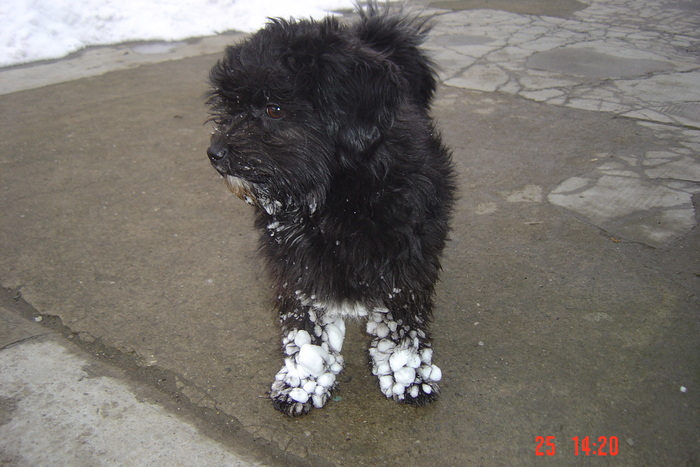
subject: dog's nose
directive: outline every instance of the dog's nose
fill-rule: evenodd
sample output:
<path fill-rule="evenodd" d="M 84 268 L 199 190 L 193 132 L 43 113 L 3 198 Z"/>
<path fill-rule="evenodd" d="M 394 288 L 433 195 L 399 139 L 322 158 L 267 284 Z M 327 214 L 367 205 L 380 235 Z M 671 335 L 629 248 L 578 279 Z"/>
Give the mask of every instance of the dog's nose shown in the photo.
<path fill-rule="evenodd" d="M 211 145 L 207 150 L 207 154 L 209 158 L 212 163 L 221 161 L 223 159 L 227 156 L 228 152 L 226 147 L 216 146 Z"/>

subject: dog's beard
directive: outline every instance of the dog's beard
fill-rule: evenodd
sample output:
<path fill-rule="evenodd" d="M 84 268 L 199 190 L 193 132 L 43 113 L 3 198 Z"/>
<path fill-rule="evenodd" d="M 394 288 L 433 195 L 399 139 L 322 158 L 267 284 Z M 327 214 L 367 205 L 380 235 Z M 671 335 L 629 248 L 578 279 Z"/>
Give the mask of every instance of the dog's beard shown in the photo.
<path fill-rule="evenodd" d="M 276 214 L 282 206 L 279 201 L 272 200 L 265 196 L 257 192 L 253 184 L 241 178 L 230 175 L 225 175 L 224 178 L 227 188 L 240 199 L 251 205 L 262 209 L 271 215 Z"/>
<path fill-rule="evenodd" d="M 227 188 L 234 194 L 239 198 L 245 201 L 249 204 L 256 205 L 255 197 L 252 192 L 250 183 L 240 178 L 229 175 L 225 175 L 224 178 Z"/>

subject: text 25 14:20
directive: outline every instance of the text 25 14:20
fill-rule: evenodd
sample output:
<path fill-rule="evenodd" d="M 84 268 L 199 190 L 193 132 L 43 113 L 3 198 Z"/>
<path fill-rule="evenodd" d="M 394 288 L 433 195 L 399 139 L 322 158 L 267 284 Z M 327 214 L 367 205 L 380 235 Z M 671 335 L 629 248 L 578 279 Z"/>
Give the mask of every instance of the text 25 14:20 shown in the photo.
<path fill-rule="evenodd" d="M 597 456 L 616 456 L 619 452 L 619 439 L 615 436 L 599 436 L 596 441 L 592 441 L 590 436 L 576 437 L 571 438 L 574 444 L 574 455 L 577 456 L 584 454 L 588 456 L 592 455 Z M 556 454 L 556 436 L 537 436 L 535 440 L 537 444 L 535 450 L 536 456 L 552 456 Z"/>

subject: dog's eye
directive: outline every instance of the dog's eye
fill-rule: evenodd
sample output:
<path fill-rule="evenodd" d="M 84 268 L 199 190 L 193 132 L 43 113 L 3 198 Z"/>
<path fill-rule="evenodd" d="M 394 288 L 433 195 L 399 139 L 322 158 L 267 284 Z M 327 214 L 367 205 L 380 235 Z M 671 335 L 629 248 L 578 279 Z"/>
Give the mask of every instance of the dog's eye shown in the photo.
<path fill-rule="evenodd" d="M 280 106 L 272 104 L 268 104 L 266 108 L 266 113 L 270 118 L 274 119 L 278 119 L 284 116 L 284 111 Z"/>

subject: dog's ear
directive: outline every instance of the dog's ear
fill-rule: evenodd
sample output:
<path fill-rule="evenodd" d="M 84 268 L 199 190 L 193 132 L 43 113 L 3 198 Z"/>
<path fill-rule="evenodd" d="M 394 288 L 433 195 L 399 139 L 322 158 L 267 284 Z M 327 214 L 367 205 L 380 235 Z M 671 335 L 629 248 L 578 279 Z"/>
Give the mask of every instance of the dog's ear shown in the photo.
<path fill-rule="evenodd" d="M 355 45 L 343 55 L 324 57 L 320 79 L 333 84 L 328 87 L 319 86 L 322 107 L 321 112 L 337 136 L 339 144 L 352 154 L 362 154 L 367 152 L 382 139 L 386 132 L 393 124 L 407 86 L 404 77 L 394 63 L 374 50 L 364 45 Z"/>
<path fill-rule="evenodd" d="M 360 19 L 354 26 L 353 31 L 358 39 L 373 49 L 384 53 L 387 58 L 398 66 L 410 86 L 410 98 L 427 110 L 436 89 L 436 79 L 435 66 L 420 46 L 424 43 L 432 27 L 432 16 L 426 15 L 392 14 L 388 6 L 382 9 L 375 2 L 370 2 L 363 8 L 357 8 Z"/>

